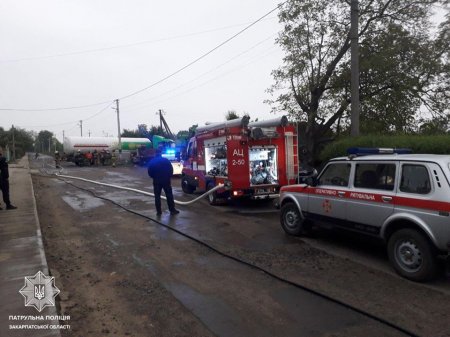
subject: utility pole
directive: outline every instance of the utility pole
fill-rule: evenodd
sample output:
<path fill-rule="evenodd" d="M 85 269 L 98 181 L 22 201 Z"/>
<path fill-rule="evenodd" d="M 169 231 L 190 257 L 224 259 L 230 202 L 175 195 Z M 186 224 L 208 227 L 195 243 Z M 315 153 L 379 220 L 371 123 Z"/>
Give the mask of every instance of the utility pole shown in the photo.
<path fill-rule="evenodd" d="M 159 109 L 159 113 L 160 125 L 160 130 L 162 131 L 163 130 L 162 127 L 162 111 L 163 110 Z"/>
<path fill-rule="evenodd" d="M 12 125 L 12 144 L 13 150 L 12 148 L 13 152 L 13 161 L 17 160 L 16 159 L 15 146 L 15 132 L 14 125 Z"/>
<path fill-rule="evenodd" d="M 116 99 L 116 107 L 117 117 L 118 135 L 118 143 L 119 153 L 122 147 L 121 140 L 120 124 L 119 107 L 119 99 Z"/>
<path fill-rule="evenodd" d="M 88 133 L 89 139 L 91 135 L 91 131 L 89 129 Z"/>
<path fill-rule="evenodd" d="M 48 140 L 48 149 L 50 155 L 51 153 L 51 136 Z"/>
<path fill-rule="evenodd" d="M 351 25 L 350 29 L 351 49 L 351 136 L 355 137 L 359 136 L 360 132 L 359 128 L 360 114 L 359 84 L 359 43 L 358 38 L 359 30 L 358 26 L 359 12 L 359 7 L 358 0 L 351 0 Z"/>
<path fill-rule="evenodd" d="M 64 130 L 62 131 L 63 135 L 63 143 L 64 145 L 65 137 L 65 131 Z"/>
<path fill-rule="evenodd" d="M 82 123 L 84 121 L 80 120 L 79 123 L 80 128 L 81 138 L 83 136 Z"/>

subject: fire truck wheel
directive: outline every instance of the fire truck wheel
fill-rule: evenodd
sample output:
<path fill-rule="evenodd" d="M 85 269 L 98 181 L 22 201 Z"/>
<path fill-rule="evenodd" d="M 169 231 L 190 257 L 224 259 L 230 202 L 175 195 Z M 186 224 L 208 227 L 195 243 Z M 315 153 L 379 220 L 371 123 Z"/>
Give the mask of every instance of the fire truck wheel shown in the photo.
<path fill-rule="evenodd" d="M 425 281 L 430 280 L 436 275 L 437 269 L 437 262 L 435 258 L 434 249 L 425 236 L 416 230 L 409 228 L 405 228 L 394 232 L 388 241 L 387 249 L 390 262 L 398 273 L 404 277 L 414 281 Z"/>
<path fill-rule="evenodd" d="M 302 217 L 298 208 L 293 202 L 288 202 L 281 207 L 280 215 L 280 219 L 281 225 L 283 229 L 287 234 L 297 236 L 304 234 L 305 229 L 304 226 L 305 221 Z"/>
<path fill-rule="evenodd" d="M 183 177 L 181 180 L 181 186 L 184 193 L 188 194 L 192 194 L 194 192 L 195 188 L 190 185 L 186 177 Z"/>
<path fill-rule="evenodd" d="M 217 196 L 217 192 L 214 192 L 208 195 L 208 200 L 211 205 L 217 205 L 218 198 Z M 207 191 L 208 191 L 214 188 L 214 184 L 213 183 L 209 183 L 207 186 Z"/>

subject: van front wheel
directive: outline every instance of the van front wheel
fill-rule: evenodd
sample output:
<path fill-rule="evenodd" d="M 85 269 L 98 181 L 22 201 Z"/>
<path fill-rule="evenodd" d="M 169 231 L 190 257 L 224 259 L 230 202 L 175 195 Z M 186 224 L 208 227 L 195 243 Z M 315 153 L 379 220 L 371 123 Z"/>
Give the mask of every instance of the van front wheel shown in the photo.
<path fill-rule="evenodd" d="M 298 236 L 305 233 L 305 231 L 309 230 L 311 226 L 306 226 L 306 220 L 302 216 L 297 206 L 292 202 L 288 202 L 281 207 L 280 216 L 280 222 L 283 229 L 288 235 Z"/>

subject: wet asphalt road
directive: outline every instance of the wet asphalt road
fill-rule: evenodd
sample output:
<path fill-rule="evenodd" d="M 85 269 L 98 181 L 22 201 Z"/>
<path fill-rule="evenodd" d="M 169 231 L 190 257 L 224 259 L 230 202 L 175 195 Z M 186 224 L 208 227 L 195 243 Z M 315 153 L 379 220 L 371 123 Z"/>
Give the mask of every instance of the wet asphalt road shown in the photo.
<path fill-rule="evenodd" d="M 150 222 L 146 230 L 152 239 L 159 242 L 158 250 L 144 249 L 148 243 L 145 238 L 126 235 L 134 226 L 104 227 L 94 235 L 105 237 L 113 249 L 133 260 L 136 267 L 155 278 L 216 336 L 402 336 L 399 332 L 339 305 L 270 277 L 260 272 L 219 255 L 178 234 Z M 347 238 L 339 239 L 337 244 L 329 240 L 328 234 L 311 239 L 299 239 L 285 236 L 279 225 L 277 212 L 270 201 L 240 202 L 225 206 L 210 206 L 205 199 L 191 206 L 179 206 L 180 214 L 172 217 L 166 210 L 158 220 L 203 241 L 224 252 L 261 266 L 279 275 L 384 318 L 419 333 L 432 331 L 427 320 L 434 321 L 433 317 L 423 318 L 430 312 L 443 310 L 430 304 L 449 290 L 448 281 L 443 277 L 432 285 L 418 285 L 399 278 L 391 272 L 381 247 L 376 244 L 369 246 L 370 253 L 364 243 L 354 250 L 346 242 Z M 105 168 L 89 167 L 79 168 L 66 163 L 63 173 L 112 184 L 151 191 L 151 183 L 144 168 L 137 167 Z M 126 211 L 55 179 L 51 179 L 58 192 L 54 197 L 61 198 L 74 212 L 89 213 L 95 218 L 96 212 L 106 208 L 113 208 L 115 222 L 123 216 Z M 157 220 L 152 199 L 144 196 L 73 180 L 74 185 L 89 189 L 132 210 Z M 184 195 L 179 187 L 179 178 L 173 178 L 175 199 L 185 201 L 195 197 Z M 406 308 L 421 306 L 424 312 L 415 313 L 422 323 L 416 324 Z M 398 299 L 389 293 L 373 295 L 378 286 L 397 293 Z M 416 294 L 410 304 L 399 303 L 399 298 L 410 298 L 411 291 Z M 363 265 L 371 260 L 377 265 L 373 268 Z M 337 252 L 335 256 L 324 252 L 327 248 Z M 444 331 L 448 326 L 438 327 L 437 331 Z M 360 280 L 354 278 L 361 274 Z"/>

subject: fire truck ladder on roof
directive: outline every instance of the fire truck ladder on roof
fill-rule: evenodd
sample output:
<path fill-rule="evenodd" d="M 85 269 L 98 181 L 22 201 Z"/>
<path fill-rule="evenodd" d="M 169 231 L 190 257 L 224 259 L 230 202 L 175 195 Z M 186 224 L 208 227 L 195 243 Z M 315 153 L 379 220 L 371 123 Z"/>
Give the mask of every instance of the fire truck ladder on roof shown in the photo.
<path fill-rule="evenodd" d="M 298 178 L 299 164 L 299 159 L 298 150 L 299 152 L 298 143 L 298 137 L 296 133 L 292 132 L 286 132 L 285 135 L 286 160 L 286 176 L 288 180 L 296 179 Z"/>

